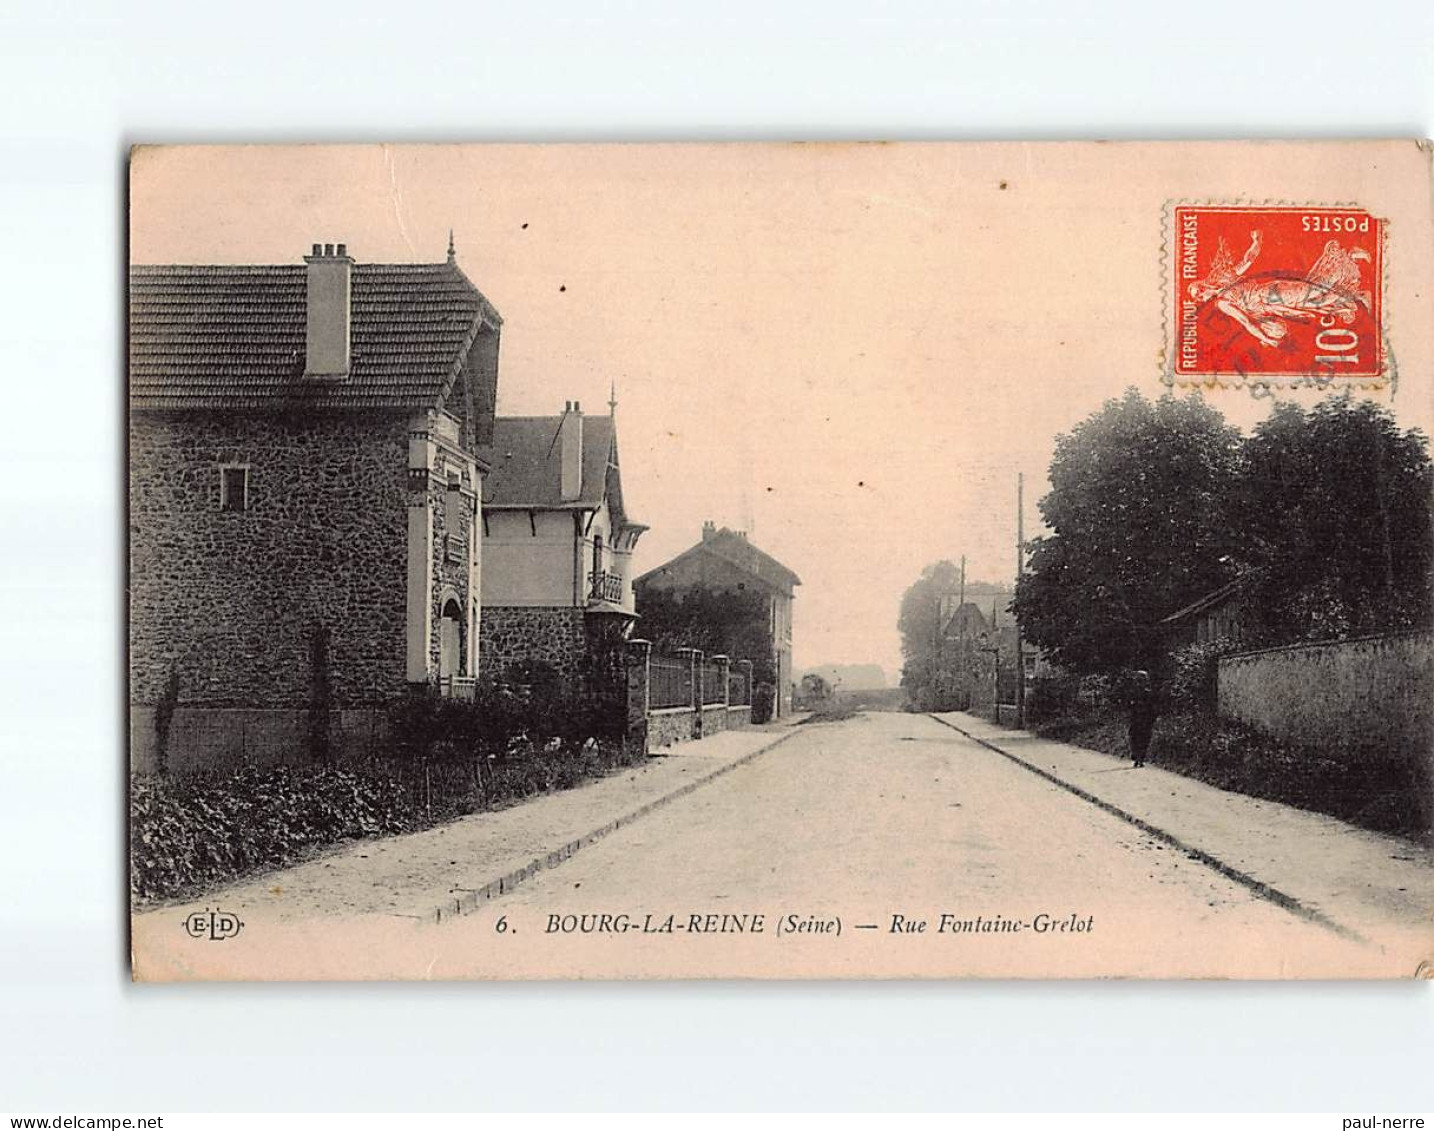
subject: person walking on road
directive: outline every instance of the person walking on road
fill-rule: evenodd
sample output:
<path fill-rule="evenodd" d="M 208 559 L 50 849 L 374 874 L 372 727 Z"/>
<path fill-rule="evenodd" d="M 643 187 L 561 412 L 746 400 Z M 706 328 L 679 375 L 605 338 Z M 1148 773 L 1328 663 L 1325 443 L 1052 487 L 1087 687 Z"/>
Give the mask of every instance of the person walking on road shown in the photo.
<path fill-rule="evenodd" d="M 1127 691 L 1129 712 L 1128 737 L 1134 768 L 1142 767 L 1145 763 L 1157 713 L 1154 689 L 1150 675 L 1147 671 L 1139 670 L 1131 673 Z"/>

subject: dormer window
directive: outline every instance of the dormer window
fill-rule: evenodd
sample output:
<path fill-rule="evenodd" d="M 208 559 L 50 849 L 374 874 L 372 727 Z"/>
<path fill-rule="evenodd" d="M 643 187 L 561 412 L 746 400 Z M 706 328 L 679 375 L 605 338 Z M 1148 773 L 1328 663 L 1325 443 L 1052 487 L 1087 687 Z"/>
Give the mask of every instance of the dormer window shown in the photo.
<path fill-rule="evenodd" d="M 220 467 L 220 507 L 221 511 L 238 512 L 248 511 L 249 506 L 249 467 L 245 465 L 225 465 Z"/>

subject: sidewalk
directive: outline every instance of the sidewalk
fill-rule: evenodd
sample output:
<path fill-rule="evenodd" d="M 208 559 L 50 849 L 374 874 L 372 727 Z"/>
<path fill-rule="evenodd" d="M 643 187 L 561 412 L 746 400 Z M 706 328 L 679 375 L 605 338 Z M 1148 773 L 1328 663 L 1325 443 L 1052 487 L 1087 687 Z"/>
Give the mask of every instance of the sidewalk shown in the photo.
<path fill-rule="evenodd" d="M 644 763 L 564 792 L 546 794 L 505 809 L 478 813 L 422 832 L 386 838 L 346 842 L 310 861 L 221 888 L 192 903 L 162 905 L 136 913 L 136 921 L 159 917 L 179 922 L 191 912 L 219 906 L 243 919 L 277 922 L 378 915 L 435 921 L 466 912 L 613 831 L 760 754 L 797 733 L 785 720 L 773 725 L 728 731 L 658 750 Z"/>
<path fill-rule="evenodd" d="M 1136 825 L 1182 848 L 1291 911 L 1366 940 L 1411 955 L 1410 977 L 1421 960 L 1434 965 L 1434 851 L 1394 837 L 1363 830 L 1328 816 L 1221 790 L 1150 764 L 1136 771 L 1127 760 L 1006 728 L 966 713 L 952 712 L 932 716 Z"/>

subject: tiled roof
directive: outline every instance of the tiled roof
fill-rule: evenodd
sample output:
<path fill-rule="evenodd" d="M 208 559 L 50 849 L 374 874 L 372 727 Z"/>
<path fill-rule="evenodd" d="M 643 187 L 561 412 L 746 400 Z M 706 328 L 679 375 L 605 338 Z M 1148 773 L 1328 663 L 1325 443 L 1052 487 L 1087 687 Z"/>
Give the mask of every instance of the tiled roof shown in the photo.
<path fill-rule="evenodd" d="M 1161 620 L 1161 624 L 1176 624 L 1207 611 L 1212 608 L 1241 593 L 1257 576 L 1257 571 L 1252 570 L 1240 575 Z"/>
<path fill-rule="evenodd" d="M 348 379 L 331 382 L 305 382 L 306 266 L 298 265 L 218 266 L 189 265 L 131 266 L 130 273 L 129 355 L 131 404 L 138 409 L 232 409 L 281 407 L 296 403 L 333 408 L 418 407 L 436 403 L 460 367 L 480 325 L 501 326 L 500 316 L 456 265 L 445 264 L 356 264 L 352 276 L 352 368 Z"/>
<path fill-rule="evenodd" d="M 608 468 L 613 456 L 614 430 L 612 418 L 601 416 L 583 417 L 583 462 L 580 498 L 564 502 L 561 496 L 561 442 L 557 439 L 561 416 L 537 417 L 498 417 L 494 422 L 493 445 L 480 449 L 479 455 L 492 466 L 484 482 L 484 506 L 493 508 L 582 509 L 600 507 L 605 493 Z"/>
<path fill-rule="evenodd" d="M 983 631 L 994 627 L 1000 629 L 1015 626 L 1017 619 L 1009 607 L 1015 595 L 1013 591 L 1002 590 L 994 592 L 980 592 L 970 595 L 964 605 L 959 606 L 950 616 L 943 631 L 947 637 L 961 633 L 963 621 L 970 627 L 972 614 L 962 610 L 972 610 Z"/>
<path fill-rule="evenodd" d="M 745 535 L 725 527 L 705 536 L 703 540 L 664 564 L 646 572 L 634 580 L 639 583 L 663 572 L 677 562 L 694 554 L 709 553 L 745 571 L 772 587 L 790 595 L 794 587 L 801 584 L 800 578 L 790 569 L 751 543 Z"/>

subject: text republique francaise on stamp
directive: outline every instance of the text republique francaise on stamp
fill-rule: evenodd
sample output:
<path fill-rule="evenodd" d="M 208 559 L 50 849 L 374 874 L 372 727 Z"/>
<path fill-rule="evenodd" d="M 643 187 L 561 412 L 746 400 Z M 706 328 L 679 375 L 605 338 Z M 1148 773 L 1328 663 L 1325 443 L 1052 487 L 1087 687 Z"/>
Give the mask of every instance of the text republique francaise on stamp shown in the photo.
<path fill-rule="evenodd" d="M 1383 279 L 1386 221 L 1356 207 L 1176 205 L 1171 212 L 1169 316 L 1173 339 L 1169 344 L 1167 374 L 1174 383 L 1295 383 L 1348 380 L 1359 384 L 1384 383 L 1393 373 L 1383 326 Z"/>

